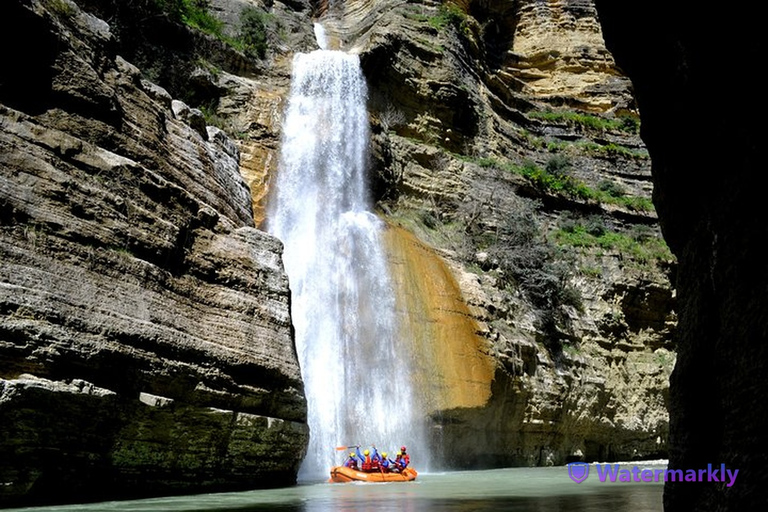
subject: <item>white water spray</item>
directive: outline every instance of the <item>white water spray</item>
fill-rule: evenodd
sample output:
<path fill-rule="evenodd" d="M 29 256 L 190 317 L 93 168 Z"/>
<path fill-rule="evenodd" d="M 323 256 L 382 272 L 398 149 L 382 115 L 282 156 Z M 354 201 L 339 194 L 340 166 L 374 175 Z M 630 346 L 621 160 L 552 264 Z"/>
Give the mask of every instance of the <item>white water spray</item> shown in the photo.
<path fill-rule="evenodd" d="M 370 210 L 366 179 L 369 139 L 369 122 L 366 107 L 367 91 L 358 56 L 336 51 L 319 50 L 294 57 L 291 91 L 287 107 L 275 195 L 268 214 L 269 231 L 285 242 L 284 261 L 292 292 L 292 311 L 298 353 L 308 401 L 308 416 L 311 438 L 299 478 L 310 479 L 328 474 L 328 468 L 341 462 L 345 453 L 336 451 L 334 447 L 352 444 L 375 445 L 381 451 L 392 451 L 402 444 L 421 443 L 420 421 L 414 421 L 408 345 L 400 339 L 391 279 L 381 239 L 383 224 Z"/>

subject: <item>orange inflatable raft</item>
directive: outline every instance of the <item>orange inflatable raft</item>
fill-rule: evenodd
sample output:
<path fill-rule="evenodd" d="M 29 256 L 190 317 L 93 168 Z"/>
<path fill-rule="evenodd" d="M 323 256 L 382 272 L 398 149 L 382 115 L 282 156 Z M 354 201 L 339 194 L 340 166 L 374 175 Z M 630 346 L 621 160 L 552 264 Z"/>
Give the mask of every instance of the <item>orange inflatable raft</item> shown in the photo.
<path fill-rule="evenodd" d="M 417 472 L 411 468 L 407 468 L 400 473 L 396 473 L 392 472 L 386 473 L 378 471 L 374 472 L 365 472 L 341 466 L 337 466 L 332 468 L 330 472 L 331 476 L 329 482 L 338 483 L 343 483 L 356 481 L 371 482 L 402 482 L 414 480 L 417 476 Z"/>

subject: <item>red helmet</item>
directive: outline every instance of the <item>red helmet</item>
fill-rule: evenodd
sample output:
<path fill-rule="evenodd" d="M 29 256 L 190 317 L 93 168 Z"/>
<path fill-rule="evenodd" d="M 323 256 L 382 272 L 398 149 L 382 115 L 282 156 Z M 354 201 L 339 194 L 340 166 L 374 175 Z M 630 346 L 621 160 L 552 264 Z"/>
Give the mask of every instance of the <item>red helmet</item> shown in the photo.
<path fill-rule="evenodd" d="M 405 446 L 401 446 L 400 450 L 402 451 L 400 452 L 406 452 L 406 448 Z"/>

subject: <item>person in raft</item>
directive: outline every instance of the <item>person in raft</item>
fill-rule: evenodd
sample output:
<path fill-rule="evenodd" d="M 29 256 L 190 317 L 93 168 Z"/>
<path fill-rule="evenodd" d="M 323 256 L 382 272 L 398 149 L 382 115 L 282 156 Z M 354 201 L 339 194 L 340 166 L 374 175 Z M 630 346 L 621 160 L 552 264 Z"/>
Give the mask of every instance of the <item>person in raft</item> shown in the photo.
<path fill-rule="evenodd" d="M 403 460 L 401 452 L 397 452 L 395 459 L 392 464 L 392 467 L 393 471 L 402 472 L 402 470 L 404 470 L 406 466 Z"/>
<path fill-rule="evenodd" d="M 364 450 L 361 454 L 359 445 L 356 448 L 357 457 L 361 462 L 361 471 L 368 472 L 372 471 L 372 460 L 370 456 L 370 453 L 368 449 Z"/>
<path fill-rule="evenodd" d="M 378 452 L 375 446 L 372 446 L 373 450 L 373 454 L 371 457 L 371 471 L 377 472 L 381 470 L 381 456 Z"/>
<path fill-rule="evenodd" d="M 358 460 L 355 453 L 350 451 L 348 459 L 345 461 L 344 466 L 345 467 L 352 469 L 357 470 L 359 469 Z"/>
<path fill-rule="evenodd" d="M 406 446 L 401 446 L 400 451 L 403 462 L 403 468 L 407 467 L 408 466 L 410 462 L 410 458 L 406 451 Z"/>
<path fill-rule="evenodd" d="M 360 446 L 356 447 L 357 457 L 362 463 L 360 469 L 364 472 L 399 472 L 407 466 L 407 463 L 393 461 L 387 457 L 387 452 L 383 452 L 379 454 L 375 446 L 372 446 L 373 454 L 367 449 L 360 453 Z M 352 452 L 349 457 L 352 458 Z"/>
<path fill-rule="evenodd" d="M 393 468 L 393 461 L 387 458 L 387 452 L 382 452 L 380 460 L 379 465 L 382 471 L 386 473 L 390 472 Z"/>

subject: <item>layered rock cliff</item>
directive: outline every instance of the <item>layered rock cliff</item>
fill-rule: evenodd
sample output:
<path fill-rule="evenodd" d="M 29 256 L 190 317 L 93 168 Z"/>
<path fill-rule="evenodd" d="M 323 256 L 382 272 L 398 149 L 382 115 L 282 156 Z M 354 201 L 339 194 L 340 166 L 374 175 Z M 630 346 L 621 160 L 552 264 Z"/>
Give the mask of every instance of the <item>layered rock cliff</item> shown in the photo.
<path fill-rule="evenodd" d="M 49 501 L 53 502 L 284 485 L 293 483 L 308 439 L 305 398 L 293 342 L 288 282 L 281 263 L 281 242 L 254 228 L 250 191 L 239 172 L 240 152 L 228 135 L 206 123 L 201 112 L 172 97 L 166 90 L 142 77 L 140 70 L 116 52 L 117 42 L 108 24 L 66 0 L 15 0 L 3 6 L 2 48 L 18 47 L 17 33 L 37 43 L 7 54 L 0 81 L 0 432 L 0 505 Z"/>
<path fill-rule="evenodd" d="M 675 325 L 675 293 L 670 282 L 675 262 L 661 239 L 650 196 L 652 188 L 649 156 L 637 133 L 638 119 L 631 86 L 606 49 L 592 2 L 424 2 L 416 3 L 349 1 L 314 5 L 332 47 L 359 53 L 368 82 L 373 129 L 372 188 L 381 213 L 393 226 L 387 236 L 392 266 L 413 345 L 421 385 L 433 435 L 433 449 L 447 466 L 462 467 L 558 463 L 574 459 L 625 459 L 665 455 L 668 424 L 666 409 L 668 378 L 676 359 L 670 337 Z M 263 146 L 253 159 L 268 177 L 277 149 Z M 268 179 L 253 187 L 257 210 L 268 198 Z M 253 102 L 273 105 L 273 91 L 253 95 Z M 248 116 L 229 111 L 226 118 L 248 127 Z M 271 62 L 278 68 L 285 62 L 278 48 Z"/>
<path fill-rule="evenodd" d="M 670 467 L 697 468 L 723 463 L 739 472 L 739 481 L 730 487 L 718 482 L 691 485 L 668 482 L 665 491 L 665 510 L 759 510 L 767 500 L 768 417 L 766 368 L 768 364 L 765 294 L 768 282 L 763 246 L 768 224 L 759 206 L 766 181 L 762 157 L 765 134 L 765 106 L 762 100 L 747 108 L 742 101 L 763 85 L 759 70 L 762 54 L 762 23 L 745 2 L 714 10 L 702 10 L 692 2 L 614 2 L 596 1 L 609 46 L 634 83 L 643 123 L 643 136 L 653 160 L 654 196 L 665 235 L 678 258 L 679 324 L 676 339 L 679 356 L 670 387 Z M 728 44 L 713 44 L 711 27 L 717 27 L 717 39 Z M 697 23 L 689 22 L 692 13 L 697 12 Z"/>
<path fill-rule="evenodd" d="M 614 460 L 666 455 L 668 378 L 675 360 L 671 337 L 675 323 L 675 294 L 669 279 L 675 261 L 661 240 L 655 213 L 649 199 L 652 188 L 649 157 L 637 132 L 637 114 L 630 85 L 605 48 L 593 3 L 587 2 L 472 2 L 441 5 L 350 2 L 329 24 L 341 47 L 360 52 L 369 82 L 374 123 L 374 177 L 379 205 L 391 223 L 414 232 L 420 240 L 418 266 L 438 268 L 428 257 L 449 266 L 451 276 L 417 285 L 406 297 L 420 293 L 440 297 L 415 323 L 450 323 L 446 310 L 460 314 L 470 326 L 441 333 L 412 327 L 417 359 L 437 366 L 429 402 L 434 447 L 447 466 L 464 467 L 561 463 L 575 459 Z M 469 308 L 464 312 L 445 303 L 455 287 Z M 399 269 L 404 246 L 415 247 L 407 240 L 393 244 L 393 260 Z M 430 357 L 432 342 L 444 352 L 439 362 Z M 454 389 L 473 389 L 469 394 L 456 393 Z"/>
<path fill-rule="evenodd" d="M 500 2 L 414 3 L 351 1 L 315 4 L 315 12 L 333 48 L 360 53 L 368 82 L 374 135 L 371 180 L 376 203 L 392 227 L 387 237 L 392 267 L 419 371 L 421 387 L 433 436 L 432 452 L 439 454 L 442 464 L 459 467 L 560 463 L 580 458 L 608 460 L 666 455 L 668 377 L 676 360 L 670 339 L 675 323 L 675 293 L 669 280 L 675 261 L 661 240 L 651 196 L 650 160 L 637 132 L 638 120 L 631 85 L 606 50 L 592 2 Z M 279 130 L 279 101 L 291 50 L 275 42 L 267 58 L 269 70 L 255 79 L 247 94 L 224 91 L 219 102 L 223 123 L 241 127 L 253 175 L 254 210 L 263 212 L 275 163 Z M 296 31 L 295 50 L 308 51 L 317 47 Z M 231 83 L 235 80 L 220 71 L 212 83 Z"/>
<path fill-rule="evenodd" d="M 32 57 L 16 55 L 0 88 L 3 119 L 3 278 L 3 414 L 14 420 L 2 424 L 19 443 L 5 446 L 8 497 L 76 492 L 76 481 L 65 489 L 41 475 L 66 467 L 100 476 L 105 495 L 130 494 L 141 484 L 148 493 L 196 490 L 282 484 L 292 480 L 307 437 L 300 379 L 292 347 L 288 289 L 279 259 L 280 243 L 258 230 L 276 167 L 283 100 L 287 97 L 292 53 L 315 49 L 311 19 L 317 14 L 335 47 L 359 53 L 368 82 L 373 130 L 371 180 L 379 211 L 387 221 L 390 259 L 415 356 L 432 438 L 430 448 L 450 467 L 553 464 L 579 459 L 616 460 L 666 455 L 668 378 L 674 364 L 675 292 L 670 282 L 676 264 L 661 240 L 651 194 L 650 158 L 637 132 L 638 120 L 631 85 L 605 47 L 593 2 L 431 2 L 262 3 L 248 0 L 213 0 L 210 11 L 225 22 L 217 39 L 162 13 L 141 11 L 158 3 L 83 0 L 76 5 L 68 0 L 13 0 L 9 18 L 44 42 Z M 258 10 L 268 47 L 257 57 L 232 46 L 247 8 Z M 80 425 L 84 417 L 100 418 L 81 438 L 53 429 L 38 404 L 52 397 L 65 426 Z"/>

